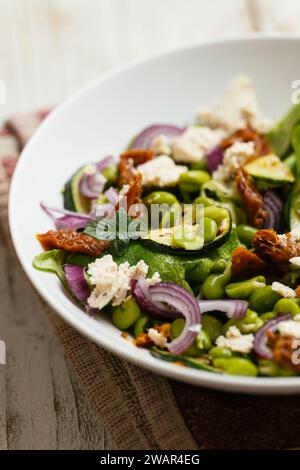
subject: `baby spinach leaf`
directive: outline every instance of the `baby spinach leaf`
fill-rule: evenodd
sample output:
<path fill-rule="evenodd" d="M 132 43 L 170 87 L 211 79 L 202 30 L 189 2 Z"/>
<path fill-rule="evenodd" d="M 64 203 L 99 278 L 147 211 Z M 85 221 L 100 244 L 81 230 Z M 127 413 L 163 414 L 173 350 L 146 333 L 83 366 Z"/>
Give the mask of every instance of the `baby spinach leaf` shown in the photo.
<path fill-rule="evenodd" d="M 68 289 L 67 283 L 66 282 L 65 275 L 63 267 L 66 261 L 67 254 L 64 250 L 54 249 L 49 251 L 44 252 L 36 256 L 33 261 L 33 265 L 36 269 L 56 274 L 61 281 L 65 288 Z"/>
<path fill-rule="evenodd" d="M 232 253 L 240 244 L 237 234 L 236 229 L 233 227 L 231 231 L 230 235 L 226 242 L 221 246 L 215 250 L 209 253 L 207 257 L 214 261 L 221 259 L 228 261 L 231 259 Z"/>

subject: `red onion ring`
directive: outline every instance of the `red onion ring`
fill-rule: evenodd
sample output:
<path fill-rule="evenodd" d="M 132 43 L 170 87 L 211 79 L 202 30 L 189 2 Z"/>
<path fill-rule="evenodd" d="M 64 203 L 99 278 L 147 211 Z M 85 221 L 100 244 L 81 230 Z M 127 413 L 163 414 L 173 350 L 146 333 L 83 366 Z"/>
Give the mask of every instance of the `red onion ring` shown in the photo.
<path fill-rule="evenodd" d="M 58 230 L 63 229 L 67 229 L 76 230 L 84 227 L 93 220 L 92 216 L 88 214 L 74 212 L 63 209 L 55 208 L 47 206 L 45 203 L 41 202 L 40 205 L 46 214 L 49 215 L 54 222 L 56 227 Z M 58 217 L 54 214 L 62 214 L 62 217 Z"/>
<path fill-rule="evenodd" d="M 146 128 L 135 137 L 131 143 L 129 149 L 146 149 L 151 148 L 152 143 L 155 137 L 163 134 L 170 139 L 179 135 L 184 131 L 184 129 L 174 125 L 166 124 L 157 124 Z"/>
<path fill-rule="evenodd" d="M 216 170 L 221 163 L 222 165 L 224 155 L 224 151 L 223 150 L 220 146 L 216 146 L 206 154 L 206 159 L 207 165 L 210 171 L 212 172 Z"/>
<path fill-rule="evenodd" d="M 64 271 L 67 283 L 71 291 L 74 295 L 82 304 L 86 305 L 88 297 L 90 296 L 90 290 L 84 275 L 84 267 L 80 266 L 68 264 L 64 264 Z"/>
<path fill-rule="evenodd" d="M 254 345 L 253 345 L 255 353 L 260 357 L 265 359 L 272 360 L 273 358 L 273 354 L 270 348 L 268 347 L 267 342 L 266 331 L 276 332 L 279 322 L 291 319 L 290 313 L 285 315 L 279 315 L 275 318 L 270 320 L 261 328 L 256 332 L 254 340 Z"/>
<path fill-rule="evenodd" d="M 228 318 L 243 319 L 245 316 L 249 303 L 243 300 L 198 300 L 199 307 L 202 314 L 207 312 L 216 311 L 222 312 L 226 314 Z"/>
<path fill-rule="evenodd" d="M 264 207 L 267 212 L 267 217 L 264 224 L 263 228 L 269 229 L 273 229 L 277 231 L 281 230 L 282 223 L 283 203 L 281 199 L 278 195 L 274 190 L 267 190 L 264 195 Z"/>
<path fill-rule="evenodd" d="M 81 194 L 85 197 L 89 199 L 96 199 L 103 191 L 107 180 L 101 173 L 97 171 L 97 167 L 93 165 L 94 172 L 92 173 L 84 172 L 79 182 L 79 189 Z"/>
<path fill-rule="evenodd" d="M 162 302 L 182 314 L 186 321 L 182 333 L 174 340 L 167 344 L 167 347 L 170 352 L 175 355 L 180 354 L 188 348 L 193 342 L 198 333 L 190 330 L 194 326 L 200 325 L 201 321 L 201 315 L 199 306 L 196 298 L 185 289 L 173 283 L 162 282 L 149 288 L 151 300 L 155 302 Z"/>

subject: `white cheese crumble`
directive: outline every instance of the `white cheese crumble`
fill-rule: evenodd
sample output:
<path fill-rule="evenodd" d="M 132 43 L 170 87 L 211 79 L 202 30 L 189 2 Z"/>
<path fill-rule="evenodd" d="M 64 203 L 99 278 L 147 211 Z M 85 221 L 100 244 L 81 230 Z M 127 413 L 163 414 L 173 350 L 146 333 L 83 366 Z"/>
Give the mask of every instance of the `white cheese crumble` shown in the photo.
<path fill-rule="evenodd" d="M 221 129 L 212 129 L 208 127 L 190 126 L 179 136 L 174 138 L 172 142 L 173 153 L 173 157 L 175 161 L 187 163 L 194 163 L 202 160 L 207 152 L 216 146 L 224 139 L 227 134 Z"/>
<path fill-rule="evenodd" d="M 283 336 L 291 336 L 295 338 L 300 339 L 300 323 L 299 321 L 291 320 L 287 320 L 278 323 L 278 332 Z"/>
<path fill-rule="evenodd" d="M 130 286 L 131 279 L 146 279 L 148 271 L 148 266 L 142 259 L 134 266 L 130 266 L 128 262 L 123 263 L 118 266 L 113 260 L 112 255 L 106 255 L 101 258 L 96 259 L 95 262 L 89 264 L 88 269 L 91 284 L 95 286 L 88 300 L 89 307 L 101 309 L 110 302 L 115 306 L 119 305 L 126 300 Z M 155 275 L 147 281 L 152 285 L 160 282 L 160 277 L 158 273 L 153 274 Z"/>
<path fill-rule="evenodd" d="M 222 182 L 227 182 L 235 178 L 238 167 L 243 166 L 255 153 L 254 142 L 236 142 L 227 149 L 224 153 L 223 163 L 213 172 L 213 179 Z"/>
<path fill-rule="evenodd" d="M 289 241 L 294 242 L 296 243 L 300 241 L 300 227 L 297 227 L 290 232 L 288 236 Z"/>
<path fill-rule="evenodd" d="M 232 133 L 239 129 L 250 127 L 260 132 L 267 132 L 270 127 L 269 121 L 262 116 L 250 79 L 242 76 L 238 77 L 231 81 L 223 97 L 214 107 L 201 109 L 199 115 L 199 123 L 205 125 L 215 128 L 221 127 L 230 133 Z"/>
<path fill-rule="evenodd" d="M 176 165 L 173 160 L 169 156 L 165 155 L 161 155 L 145 163 L 138 166 L 137 170 L 142 176 L 142 186 L 154 186 L 159 187 L 176 186 L 179 180 L 181 174 L 187 171 L 187 166 Z"/>
<path fill-rule="evenodd" d="M 294 266 L 298 268 L 300 268 L 300 256 L 296 256 L 298 257 L 294 257 L 289 260 L 290 263 Z"/>
<path fill-rule="evenodd" d="M 228 330 L 225 336 L 219 336 L 216 341 L 217 346 L 228 348 L 234 351 L 243 353 L 247 353 L 251 352 L 252 348 L 253 348 L 254 336 L 253 334 L 248 334 L 244 335 L 240 332 L 236 326 L 231 326 Z"/>
<path fill-rule="evenodd" d="M 164 134 L 160 134 L 153 139 L 151 146 L 151 150 L 157 155 L 170 155 L 172 151 L 171 148 L 168 137 Z"/>
<path fill-rule="evenodd" d="M 291 298 L 296 297 L 296 291 L 291 288 L 281 283 L 277 282 L 273 282 L 271 287 L 273 291 L 278 293 L 279 294 L 283 297 L 287 298 Z"/>
<path fill-rule="evenodd" d="M 125 197 L 128 192 L 130 188 L 131 187 L 127 184 L 125 184 L 125 186 L 124 184 L 119 192 L 119 198 L 123 197 L 124 195 Z"/>
<path fill-rule="evenodd" d="M 153 328 L 150 328 L 148 331 L 148 335 L 151 340 L 156 346 L 162 349 L 166 347 L 167 342 L 167 338 L 160 332 Z"/>

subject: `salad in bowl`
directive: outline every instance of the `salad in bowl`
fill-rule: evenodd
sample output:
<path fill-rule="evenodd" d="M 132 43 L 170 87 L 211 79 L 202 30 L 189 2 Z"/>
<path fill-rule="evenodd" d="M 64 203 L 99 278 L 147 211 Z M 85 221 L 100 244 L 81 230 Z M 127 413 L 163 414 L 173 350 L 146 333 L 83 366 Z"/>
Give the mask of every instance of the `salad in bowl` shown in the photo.
<path fill-rule="evenodd" d="M 200 109 L 196 121 L 190 125 L 180 126 L 168 123 L 151 125 L 134 136 L 119 157 L 109 155 L 98 162 L 88 162 L 74 172 L 63 188 L 63 208 L 55 208 L 41 201 L 41 207 L 49 216 L 54 226 L 47 232 L 36 236 L 45 251 L 35 257 L 33 264 L 36 269 L 55 273 L 70 296 L 86 310 L 87 315 L 108 316 L 125 340 L 134 342 L 137 348 L 145 348 L 158 359 L 219 374 L 276 377 L 300 375 L 300 105 L 295 105 L 279 122 L 272 124 L 262 115 L 250 80 L 246 77 L 236 77 L 229 85 L 222 99 L 212 106 Z"/>

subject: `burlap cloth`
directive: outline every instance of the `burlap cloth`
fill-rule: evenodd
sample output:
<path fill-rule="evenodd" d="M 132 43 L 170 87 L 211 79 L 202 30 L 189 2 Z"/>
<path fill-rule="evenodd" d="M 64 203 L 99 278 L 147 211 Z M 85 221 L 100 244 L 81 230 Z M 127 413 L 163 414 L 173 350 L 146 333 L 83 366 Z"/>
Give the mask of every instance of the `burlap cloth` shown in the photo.
<path fill-rule="evenodd" d="M 154 450 L 187 449 L 277 449 L 298 447 L 300 443 L 300 396 L 288 397 L 260 397 L 221 393 L 199 388 L 165 379 L 127 363 L 89 341 L 63 321 L 45 305 L 45 311 L 53 324 L 54 330 L 64 348 L 66 356 L 76 371 L 94 410 L 99 416 L 114 440 L 116 448 L 129 450 L 136 449 Z M 16 117 L 8 121 L 0 133 L 0 206 L 1 228 L 6 241 L 10 244 L 7 221 L 7 204 L 10 179 L 20 151 L 48 112 L 47 111 Z"/>

